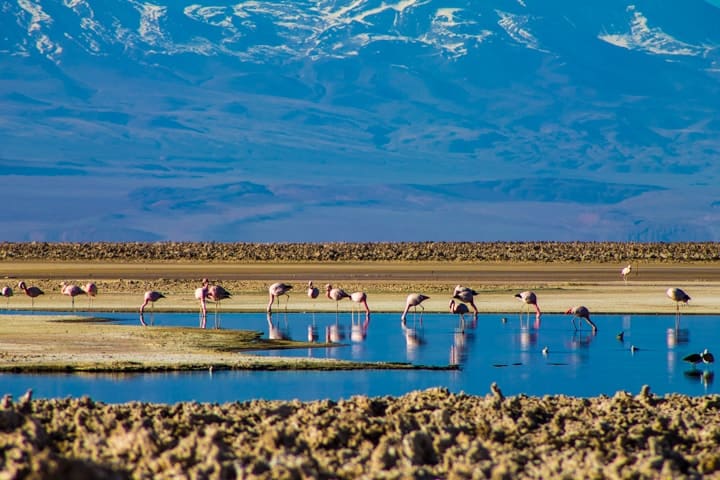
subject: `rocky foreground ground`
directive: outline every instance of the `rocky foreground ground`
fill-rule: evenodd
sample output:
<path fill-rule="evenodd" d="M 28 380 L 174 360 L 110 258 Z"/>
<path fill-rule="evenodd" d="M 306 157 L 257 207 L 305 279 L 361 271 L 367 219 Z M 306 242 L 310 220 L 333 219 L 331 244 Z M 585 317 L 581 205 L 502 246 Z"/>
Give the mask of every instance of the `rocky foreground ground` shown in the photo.
<path fill-rule="evenodd" d="M 98 403 L 87 398 L 55 400 L 4 399 L 0 408 L 0 478 L 71 478 L 75 479 L 174 478 L 226 479 L 243 478 L 421 478 L 463 479 L 468 478 L 630 478 L 635 479 L 720 477 L 720 397 L 655 396 L 646 388 L 636 395 L 620 392 L 613 396 L 583 399 L 560 396 L 505 398 L 494 384 L 486 397 L 452 394 L 443 389 L 431 389 L 398 397 L 369 398 L 360 396 L 340 401 L 290 402 L 262 401 L 222 404 L 179 403 L 174 405 L 133 403 L 116 405 Z"/>
<path fill-rule="evenodd" d="M 192 261 L 215 262 L 309 262 L 398 261 L 526 262 L 584 262 L 611 263 L 639 261 L 663 262 L 713 262 L 720 261 L 720 249 L 716 242 L 639 243 L 617 242 L 452 242 L 284 243 L 223 243 L 211 242 L 103 243 L 63 243 L 31 242 L 19 243 L 1 242 L 0 247 L 0 260 L 79 261 Z"/>

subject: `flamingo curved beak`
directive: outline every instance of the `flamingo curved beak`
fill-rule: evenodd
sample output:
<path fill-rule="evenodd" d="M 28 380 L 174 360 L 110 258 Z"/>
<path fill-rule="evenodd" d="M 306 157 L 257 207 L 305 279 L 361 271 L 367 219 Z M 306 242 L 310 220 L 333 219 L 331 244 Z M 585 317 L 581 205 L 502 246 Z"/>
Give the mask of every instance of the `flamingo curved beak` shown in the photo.
<path fill-rule="evenodd" d="M 566 314 L 571 314 L 573 309 L 572 308 L 572 307 L 568 309 L 565 313 Z"/>

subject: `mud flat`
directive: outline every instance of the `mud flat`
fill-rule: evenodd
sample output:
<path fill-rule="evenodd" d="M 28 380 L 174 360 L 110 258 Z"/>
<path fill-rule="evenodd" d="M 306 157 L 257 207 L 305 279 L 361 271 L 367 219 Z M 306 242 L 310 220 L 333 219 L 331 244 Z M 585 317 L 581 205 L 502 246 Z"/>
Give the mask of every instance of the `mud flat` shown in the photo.
<path fill-rule="evenodd" d="M 303 402 L 256 401 L 221 404 L 180 403 L 175 405 L 132 403 L 115 405 L 95 402 L 88 398 L 54 400 L 4 399 L 0 408 L 0 428 L 2 432 L 0 464 L 3 478 L 220 478 L 392 478 L 503 479 L 526 478 L 716 478 L 720 473 L 720 397 L 655 396 L 646 388 L 636 394 L 620 392 L 611 397 L 582 399 L 560 396 L 504 398 L 497 386 L 486 396 L 469 396 L 440 389 L 412 392 L 401 397 L 353 397 L 347 400 Z"/>

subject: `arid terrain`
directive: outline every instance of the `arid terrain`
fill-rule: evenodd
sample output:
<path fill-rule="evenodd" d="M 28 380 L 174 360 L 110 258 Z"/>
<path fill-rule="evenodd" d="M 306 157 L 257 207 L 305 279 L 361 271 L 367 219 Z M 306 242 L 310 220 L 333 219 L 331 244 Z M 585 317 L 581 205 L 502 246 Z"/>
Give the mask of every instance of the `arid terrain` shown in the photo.
<path fill-rule="evenodd" d="M 355 398 L 338 402 L 250 402 L 216 405 L 194 403 L 105 405 L 86 398 L 57 400 L 4 399 L 0 408 L 0 429 L 3 433 L 0 478 L 636 478 L 715 478 L 719 477 L 720 401 L 717 396 L 693 398 L 677 395 L 656 398 L 651 392 L 619 393 L 611 398 L 576 399 L 562 396 L 505 398 L 495 387 L 486 397 L 456 395 L 437 388 L 396 398 Z M 221 306 L 225 311 L 264 311 L 268 301 L 267 287 L 278 280 L 295 285 L 287 308 L 298 311 L 335 309 L 335 302 L 326 298 L 310 299 L 304 294 L 307 281 L 366 291 L 372 310 L 401 313 L 408 293 L 421 292 L 431 297 L 424 305 L 428 311 L 446 311 L 453 287 L 459 283 L 478 290 L 477 305 L 482 312 L 517 312 L 516 291 L 534 290 L 545 312 L 563 312 L 571 305 L 585 304 L 592 312 L 673 313 L 676 305 L 664 294 L 668 287 L 683 287 L 693 298 L 683 312 L 720 314 L 720 261 L 717 244 L 565 244 L 540 242 L 509 244 L 204 244 L 182 243 L 138 244 L 0 244 L 0 274 L 16 294 L 7 299 L 8 308 L 24 312 L 0 316 L 0 369 L 6 372 L 184 370 L 215 368 L 262 369 L 417 368 L 409 365 L 376 365 L 320 360 L 299 361 L 237 354 L 249 348 L 262 348 L 265 341 L 252 332 L 112 325 L 102 321 L 103 311 L 136 311 L 146 290 L 159 290 L 167 296 L 155 305 L 155 312 L 197 310 L 193 292 L 204 276 L 224 286 L 234 295 Z M 100 292 L 92 301 L 84 295 L 74 299 L 82 317 L 70 312 L 70 298 L 59 293 L 62 281 L 79 284 L 96 283 Z M 34 300 L 34 310 L 67 310 L 67 315 L 52 317 L 32 315 L 31 302 L 16 286 L 21 279 L 46 291 Z M 626 282 L 619 273 L 626 264 L 634 266 Z"/>

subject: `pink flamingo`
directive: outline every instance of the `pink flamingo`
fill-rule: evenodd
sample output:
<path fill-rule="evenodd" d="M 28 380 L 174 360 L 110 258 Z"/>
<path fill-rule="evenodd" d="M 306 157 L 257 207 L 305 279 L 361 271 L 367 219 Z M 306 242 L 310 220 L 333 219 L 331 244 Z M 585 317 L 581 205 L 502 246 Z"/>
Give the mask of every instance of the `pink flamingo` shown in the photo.
<path fill-rule="evenodd" d="M 88 303 L 89 309 L 92 305 L 92 303 L 94 298 L 97 294 L 98 292 L 98 288 L 96 284 L 92 282 L 89 282 L 85 285 L 84 290 L 88 297 Z"/>
<path fill-rule="evenodd" d="M 69 284 L 65 282 L 60 283 L 61 288 L 61 292 L 63 295 L 67 295 L 71 297 L 72 310 L 75 311 L 74 298 L 79 295 L 86 294 L 84 290 L 78 286 L 73 284 Z"/>
<path fill-rule="evenodd" d="M 366 313 L 366 316 L 370 314 L 370 310 L 367 303 L 367 296 L 365 292 L 359 291 L 351 294 L 350 297 L 355 304 L 362 305 Z"/>
<path fill-rule="evenodd" d="M 145 307 L 149 304 L 151 304 L 151 314 L 153 318 L 150 323 L 154 323 L 154 303 L 160 299 L 166 298 L 163 294 L 157 291 L 146 291 L 144 294 L 144 300 L 140 308 L 140 320 L 143 326 L 146 326 L 143 316 Z"/>
<path fill-rule="evenodd" d="M 315 304 L 313 301 L 312 324 L 308 326 L 308 340 L 313 342 L 318 339 L 317 328 L 315 322 Z M 319 295 L 319 289 L 313 285 L 313 281 L 308 281 L 307 288 L 307 296 L 311 299 L 316 299 Z"/>
<path fill-rule="evenodd" d="M 26 295 L 31 298 L 31 309 L 34 308 L 34 299 L 39 296 L 45 293 L 39 288 L 35 286 L 27 287 L 24 281 L 20 281 L 17 287 L 23 290 Z"/>
<path fill-rule="evenodd" d="M 417 312 L 417 308 L 419 305 L 422 310 L 421 315 L 421 321 L 422 319 L 422 314 L 424 311 L 424 307 L 420 304 L 431 297 L 421 294 L 416 293 L 412 293 L 408 295 L 406 301 L 406 305 L 404 310 L 401 316 L 401 321 L 405 322 L 407 314 L 410 308 L 414 307 L 415 315 Z"/>
<path fill-rule="evenodd" d="M 280 305 L 280 301 L 279 296 L 285 295 L 287 298 L 285 310 L 287 311 L 287 302 L 289 302 L 289 291 L 294 287 L 288 284 L 282 283 L 274 283 L 268 288 L 269 294 L 269 302 L 267 306 L 267 312 L 270 313 L 272 312 L 272 306 L 275 300 L 278 299 L 278 305 Z"/>
<path fill-rule="evenodd" d="M 319 295 L 319 290 L 316 286 L 315 288 L 312 281 L 309 281 L 308 284 L 307 289 L 307 293 L 308 297 L 312 299 L 316 299 Z"/>
<path fill-rule="evenodd" d="M 336 324 L 337 322 L 339 313 L 339 309 L 338 302 L 346 298 L 351 298 L 350 294 L 339 288 L 333 288 L 331 284 L 326 284 L 326 297 L 336 302 Z"/>
<path fill-rule="evenodd" d="M 582 318 L 591 326 L 593 333 L 597 333 L 597 328 L 593 321 L 590 318 L 590 314 L 589 310 L 584 306 L 576 306 L 568 309 L 565 313 L 573 315 L 572 320 L 573 326 L 577 331 L 577 327 L 575 323 L 575 318 Z"/>
<path fill-rule="evenodd" d="M 212 284 L 207 286 L 207 299 L 211 301 L 215 302 L 215 310 L 214 325 L 216 329 L 220 328 L 219 310 L 220 306 L 220 302 L 225 299 L 231 298 L 231 294 L 225 289 L 221 286 Z"/>
<path fill-rule="evenodd" d="M 535 328 L 539 328 L 542 313 L 537 303 L 537 297 L 535 293 L 531 291 L 524 291 L 514 295 L 514 296 L 522 301 L 524 306 L 528 306 L 527 315 L 529 318 L 529 306 L 532 305 L 536 311 L 536 315 Z M 522 315 L 522 308 L 521 310 L 521 317 Z"/>
<path fill-rule="evenodd" d="M 469 313 L 469 308 L 463 303 L 455 303 L 455 299 L 451 299 L 449 305 L 449 309 L 452 314 L 460 315 L 461 321 L 461 330 L 464 330 L 465 320 L 464 315 Z"/>
<path fill-rule="evenodd" d="M 366 338 L 370 320 L 370 310 L 367 303 L 367 293 L 360 291 L 359 292 L 355 292 L 350 295 L 351 300 L 354 302 L 351 314 L 351 338 L 355 341 L 362 341 Z M 364 323 L 360 324 L 360 313 L 358 310 L 358 320 L 356 325 L 355 322 L 355 304 L 363 306 L 366 314 Z"/>
<path fill-rule="evenodd" d="M 7 286 L 6 286 L 2 288 L 2 292 L 1 292 L 3 297 L 6 297 L 7 301 L 6 308 L 10 309 L 9 308 L 9 298 L 13 295 L 13 291 L 11 287 Z"/>
<path fill-rule="evenodd" d="M 478 292 L 470 288 L 459 285 L 457 285 L 454 290 L 452 298 L 459 300 L 465 303 L 470 304 L 473 308 L 476 315 L 478 310 L 474 302 L 474 296 L 478 295 Z"/>
<path fill-rule="evenodd" d="M 196 299 L 200 302 L 200 315 L 199 324 L 200 328 L 206 328 L 206 320 L 207 312 L 206 301 L 208 297 L 208 288 L 209 282 L 207 278 L 202 278 L 202 286 L 196 289 L 194 295 Z"/>

